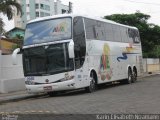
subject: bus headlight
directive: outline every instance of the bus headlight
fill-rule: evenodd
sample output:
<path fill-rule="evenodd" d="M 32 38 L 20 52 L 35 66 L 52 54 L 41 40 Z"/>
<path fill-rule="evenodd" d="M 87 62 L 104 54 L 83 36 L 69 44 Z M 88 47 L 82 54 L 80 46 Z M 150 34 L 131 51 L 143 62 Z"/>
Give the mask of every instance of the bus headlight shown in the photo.
<path fill-rule="evenodd" d="M 29 85 L 33 85 L 36 84 L 32 81 L 25 81 L 25 84 Z"/>

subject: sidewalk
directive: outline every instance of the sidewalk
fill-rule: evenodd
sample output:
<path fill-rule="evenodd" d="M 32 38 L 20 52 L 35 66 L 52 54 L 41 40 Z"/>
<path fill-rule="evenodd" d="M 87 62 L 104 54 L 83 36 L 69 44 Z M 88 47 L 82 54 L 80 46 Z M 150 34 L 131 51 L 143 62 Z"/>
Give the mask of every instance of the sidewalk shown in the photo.
<path fill-rule="evenodd" d="M 0 104 L 9 102 L 14 101 L 27 99 L 32 98 L 34 98 L 46 95 L 47 94 L 41 94 L 43 93 L 39 94 L 29 94 L 25 91 L 20 91 L 18 92 L 14 92 L 10 93 L 0 94 Z M 145 73 L 144 72 L 143 76 L 139 77 L 141 78 L 150 76 L 160 74 L 159 70 L 158 72 L 155 72 L 151 74 Z"/>
<path fill-rule="evenodd" d="M 148 73 L 144 73 L 140 78 L 142 77 L 146 77 L 156 75 L 160 74 L 160 71 L 155 71 L 157 72 Z"/>
<path fill-rule="evenodd" d="M 0 104 L 9 102 L 18 100 L 22 100 L 26 99 L 39 97 L 45 94 L 40 93 L 42 94 L 28 94 L 27 91 L 17 91 L 19 92 L 14 92 L 10 93 L 0 94 Z"/>

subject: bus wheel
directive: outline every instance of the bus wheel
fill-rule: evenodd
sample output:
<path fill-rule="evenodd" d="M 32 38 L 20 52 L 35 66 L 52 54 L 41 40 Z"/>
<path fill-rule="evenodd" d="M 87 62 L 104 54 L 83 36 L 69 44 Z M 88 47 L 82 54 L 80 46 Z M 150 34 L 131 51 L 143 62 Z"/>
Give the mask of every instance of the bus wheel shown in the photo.
<path fill-rule="evenodd" d="M 133 78 L 132 82 L 136 82 L 137 78 L 137 71 L 135 67 L 133 70 Z"/>
<path fill-rule="evenodd" d="M 133 79 L 132 72 L 130 68 L 128 71 L 128 72 L 127 84 L 128 84 L 132 83 Z"/>
<path fill-rule="evenodd" d="M 90 79 L 90 85 L 89 86 L 85 88 L 86 92 L 92 93 L 93 92 L 96 90 L 96 80 L 93 72 L 91 72 Z"/>

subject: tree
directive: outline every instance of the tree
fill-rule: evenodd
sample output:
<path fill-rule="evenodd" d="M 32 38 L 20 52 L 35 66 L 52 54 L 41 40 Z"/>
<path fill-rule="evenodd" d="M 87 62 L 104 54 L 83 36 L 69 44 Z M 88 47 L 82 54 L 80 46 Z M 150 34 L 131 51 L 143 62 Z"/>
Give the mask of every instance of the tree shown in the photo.
<path fill-rule="evenodd" d="M 0 3 L 0 13 L 4 13 L 2 14 L 7 15 L 9 21 L 10 20 L 13 18 L 15 10 L 14 12 L 14 8 L 16 8 L 17 12 L 17 15 L 20 15 L 18 14 L 22 15 L 22 11 L 21 6 L 16 0 L 1 0 Z"/>
<path fill-rule="evenodd" d="M 1 17 L 0 19 L 0 36 L 5 32 L 4 27 L 5 24 L 4 23 Z"/>
<path fill-rule="evenodd" d="M 119 23 L 127 25 L 134 26 L 138 28 L 140 33 L 142 44 L 143 56 L 146 57 L 155 57 L 160 56 L 160 55 L 156 55 L 160 52 L 157 52 L 156 45 L 160 45 L 160 26 L 154 24 L 150 24 L 147 22 L 150 17 L 150 15 L 148 15 L 138 12 L 137 12 L 133 14 L 115 14 L 103 17 L 106 19 L 112 20 Z"/>
<path fill-rule="evenodd" d="M 16 8 L 17 14 L 18 16 L 19 14 L 22 15 L 22 11 L 21 6 L 16 0 L 0 0 L 0 13 L 2 13 L 8 17 L 8 20 L 11 20 L 13 17 L 15 12 L 14 8 Z M 3 23 L 1 16 L 0 18 L 0 34 L 4 32 L 4 21 Z"/>
<path fill-rule="evenodd" d="M 16 34 L 15 39 L 23 40 L 25 38 L 19 34 Z"/>

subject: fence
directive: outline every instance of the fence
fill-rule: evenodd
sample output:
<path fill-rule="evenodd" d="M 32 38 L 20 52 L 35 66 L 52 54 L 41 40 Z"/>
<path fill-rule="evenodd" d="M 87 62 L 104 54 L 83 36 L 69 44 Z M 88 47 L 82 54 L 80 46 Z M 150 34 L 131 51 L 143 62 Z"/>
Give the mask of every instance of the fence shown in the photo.
<path fill-rule="evenodd" d="M 0 93 L 5 93 L 15 91 L 25 90 L 25 86 L 24 79 L 22 63 L 22 55 L 18 55 L 17 61 L 18 59 L 18 65 L 12 65 L 12 59 L 11 55 L 1 55 L 1 50 L 0 52 Z M 155 72 L 160 71 L 160 59 L 152 59 L 146 58 L 148 59 L 143 59 L 143 66 L 144 72 Z"/>
<path fill-rule="evenodd" d="M 144 72 L 148 72 L 148 73 L 160 71 L 160 59 L 158 58 L 144 58 L 143 61 L 143 66 Z"/>
<path fill-rule="evenodd" d="M 18 64 L 16 65 L 12 65 L 12 59 L 11 55 L 1 55 L 1 52 L 0 54 L 0 93 L 6 93 L 16 91 L 25 90 L 24 76 L 23 74 L 22 59 L 22 55 L 18 55 L 17 61 L 18 59 Z"/>

